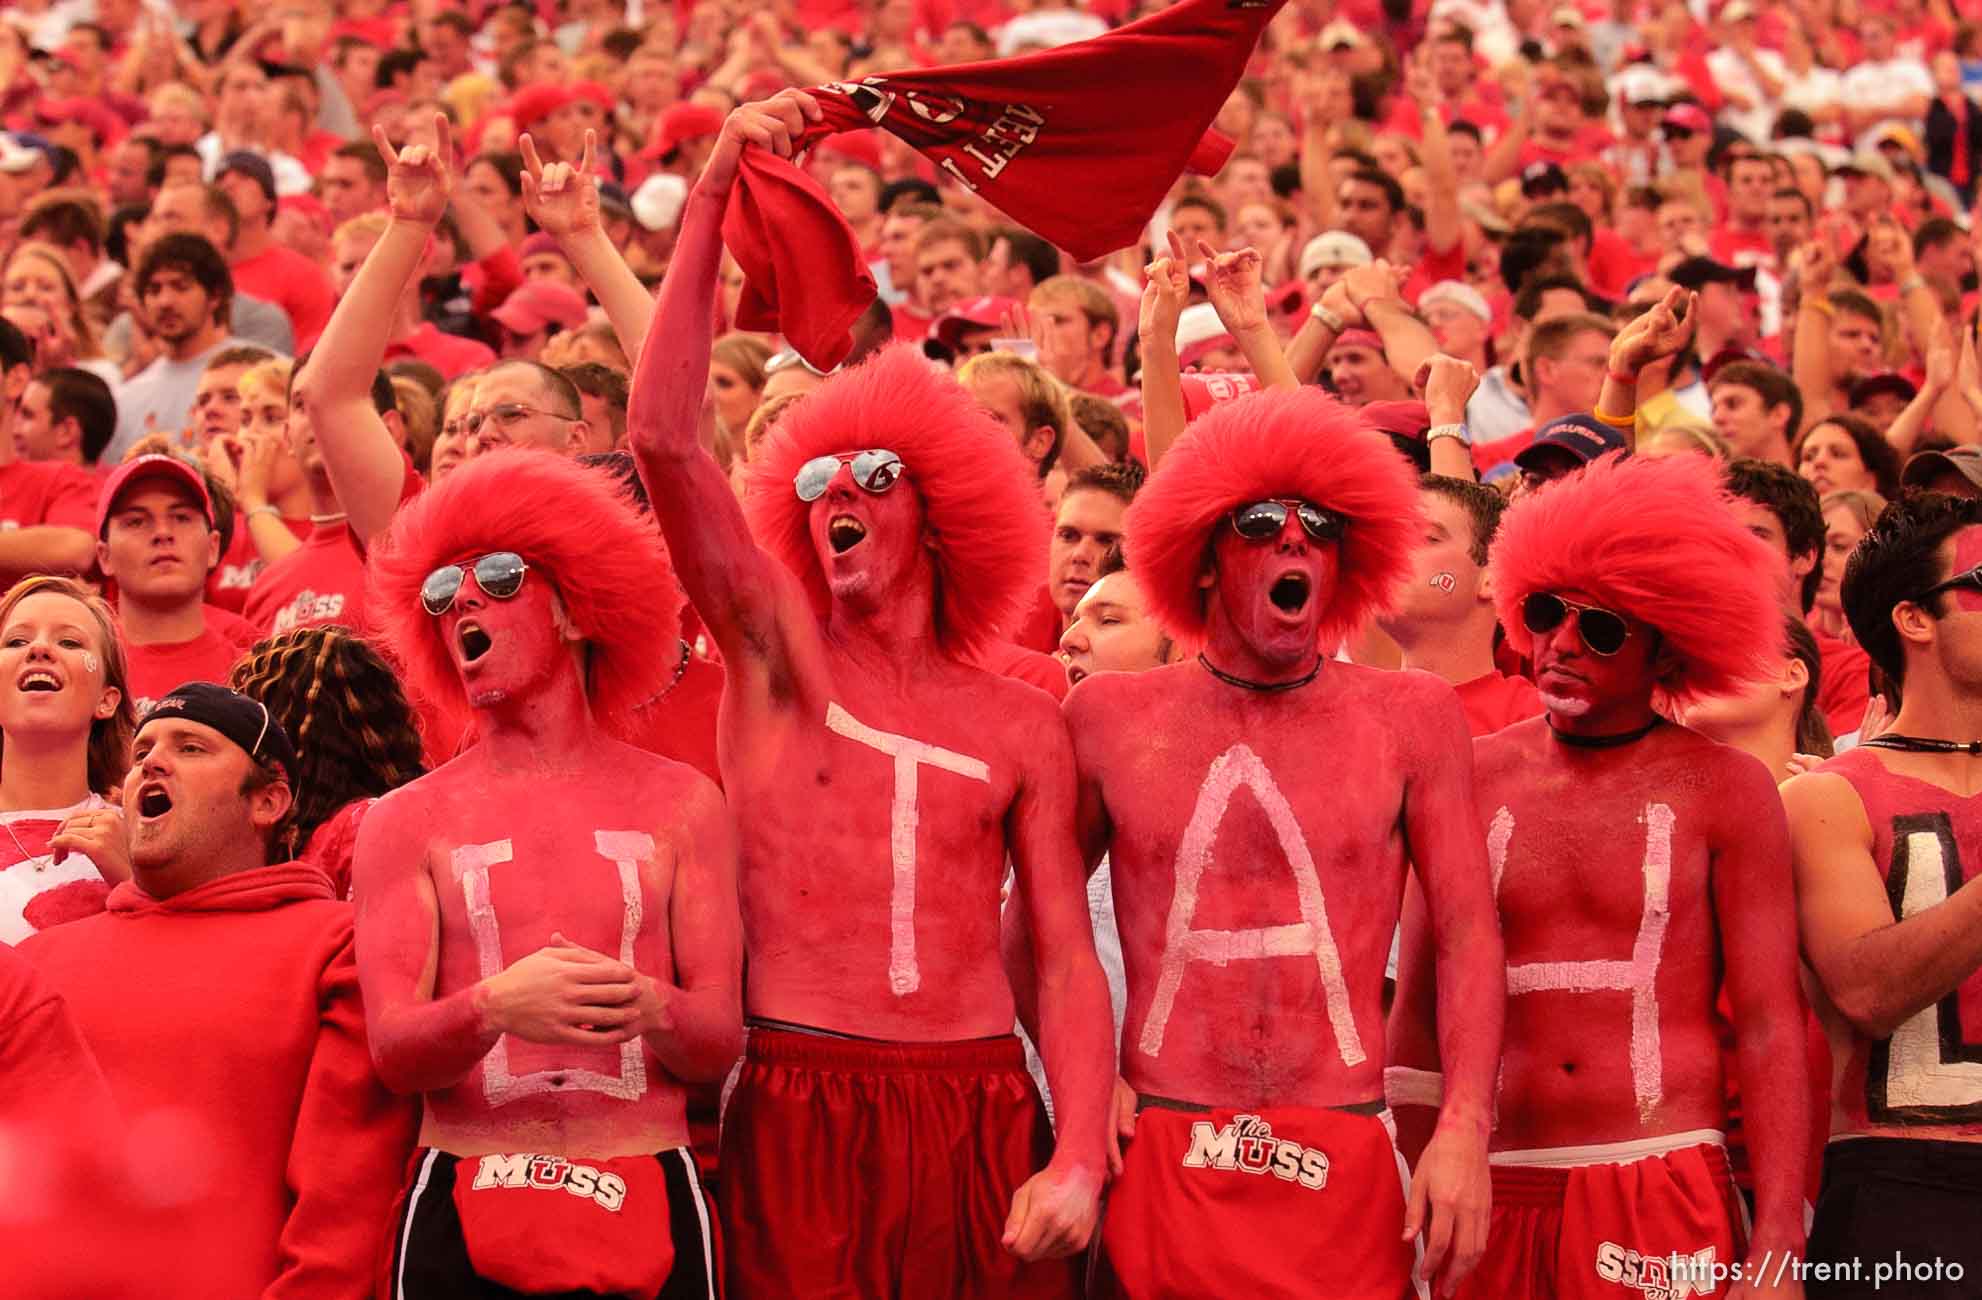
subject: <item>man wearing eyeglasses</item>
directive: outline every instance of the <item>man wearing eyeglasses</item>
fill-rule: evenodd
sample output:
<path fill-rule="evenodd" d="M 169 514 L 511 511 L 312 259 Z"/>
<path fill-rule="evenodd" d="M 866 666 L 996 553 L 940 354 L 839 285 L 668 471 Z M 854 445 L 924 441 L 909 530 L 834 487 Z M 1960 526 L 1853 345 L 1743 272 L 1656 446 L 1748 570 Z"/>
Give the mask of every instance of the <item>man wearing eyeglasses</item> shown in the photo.
<path fill-rule="evenodd" d="M 1330 659 L 1326 652 L 1385 603 L 1407 574 L 1420 529 L 1413 469 L 1349 408 L 1313 388 L 1241 397 L 1202 416 L 1168 453 L 1127 514 L 1127 548 L 1149 608 L 1193 658 L 1138 674 L 1095 674 L 1077 685 L 1065 705 L 1079 772 L 1079 832 L 1086 861 L 1109 857 L 1127 984 L 1115 1112 L 1116 1170 L 1101 1246 L 1112 1285 L 1128 1296 L 1320 1294 L 1357 1300 L 1395 1300 L 1412 1282 L 1414 1237 L 1424 1228 L 1429 1247 L 1416 1292 L 1463 1277 L 1485 1238 L 1487 1207 L 1486 1143 L 1501 1010 L 1500 957 L 1480 826 L 1472 803 L 1468 728 L 1452 688 L 1427 674 L 1382 672 Z M 1447 991 L 1444 1046 L 1455 1066 L 1439 1130 L 1413 1177 L 1401 1164 L 1384 1098 L 1384 979 L 1409 859 L 1433 904 Z"/>
<path fill-rule="evenodd" d="M 469 458 L 504 446 L 534 446 L 563 455 L 577 455 L 587 450 L 589 425 L 582 417 L 582 401 L 574 383 L 555 370 L 527 360 L 506 360 L 476 375 L 474 401 L 460 416 Z"/>
<path fill-rule="evenodd" d="M 1902 1283 L 1905 1294 L 1938 1300 L 1972 1293 L 1982 1265 L 1974 1227 L 1982 1218 L 1982 883 L 1982 802 L 1977 799 L 1978 664 L 1982 648 L 1982 502 L 1911 492 L 1889 507 L 1851 557 L 1842 588 L 1843 606 L 1859 641 L 1903 698 L 1890 729 L 1782 787 L 1792 833 L 1802 945 L 1819 990 L 1815 1003 L 1835 1061 L 1830 1134 L 1809 1248 L 1813 1262 L 1937 1260 L 1946 1266 L 1937 1276 Z M 1869 1297 L 1872 1287 L 1862 1276 L 1856 1284 L 1809 1288 L 1811 1296 Z"/>
<path fill-rule="evenodd" d="M 708 1202 L 689 1148 L 686 1086 L 721 1079 L 740 1051 L 741 956 L 732 828 L 716 787 L 689 767 L 632 748 L 638 710 L 671 682 L 680 601 L 660 539 L 603 474 L 568 460 L 513 449 L 470 460 L 401 511 L 372 560 L 382 635 L 417 696 L 472 712 L 479 739 L 457 759 L 379 801 L 366 817 L 353 857 L 361 978 L 379 1078 L 424 1102 L 422 1144 L 392 1237 L 391 1300 L 439 1300 L 501 1294 L 715 1296 L 719 1276 Z"/>
<path fill-rule="evenodd" d="M 1485 1257 L 1459 1294 L 1469 1300 L 1611 1295 L 1619 1284 L 1662 1294 L 1728 1294 L 1802 1294 L 1796 1275 L 1772 1292 L 1774 1266 L 1801 1250 L 1808 1096 L 1786 827 L 1771 775 L 1757 760 L 1668 721 L 1654 709 L 1655 694 L 1713 695 L 1766 674 L 1782 632 L 1771 553 L 1735 518 L 1714 466 L 1700 458 L 1626 459 L 1609 455 L 1510 508 L 1491 553 L 1490 576 L 1510 643 L 1532 659 L 1545 714 L 1476 741 L 1476 787 L 1506 950 L 1507 1015 L 1492 1146 L 1493 1216 Z M 1436 1054 L 1422 1013 L 1431 950 L 1422 927 L 1407 919 L 1393 1036 L 1402 1064 L 1422 1069 Z M 1725 1152 L 1726 1094 L 1714 1001 L 1724 988 L 1731 1011 L 1746 1134 L 1755 1172 L 1756 1208 L 1751 1235 Z"/>
<path fill-rule="evenodd" d="M 657 518 L 690 596 L 724 655 L 727 680 L 719 731 L 725 791 L 751 813 L 739 826 L 749 1044 L 724 1121 L 721 1192 L 730 1295 L 1070 1296 L 1078 1289 L 1074 1260 L 1093 1232 L 1106 1165 L 1105 1110 L 1112 1071 L 1108 993 L 1094 950 L 1074 842 L 1072 747 L 1050 696 L 969 665 L 1035 585 L 1045 534 L 1035 477 L 1011 439 L 956 382 L 902 347 L 832 377 L 781 417 L 751 457 L 744 505 L 694 435 L 706 381 L 723 212 L 745 143 L 783 155 L 820 109 L 807 94 L 787 92 L 732 112 L 686 208 L 680 239 L 633 382 L 628 435 Z M 1014 984 L 1000 958 L 1000 890 L 1009 859 L 1035 942 L 1030 972 L 1059 1132 L 1049 1129 L 1016 1035 Z"/>

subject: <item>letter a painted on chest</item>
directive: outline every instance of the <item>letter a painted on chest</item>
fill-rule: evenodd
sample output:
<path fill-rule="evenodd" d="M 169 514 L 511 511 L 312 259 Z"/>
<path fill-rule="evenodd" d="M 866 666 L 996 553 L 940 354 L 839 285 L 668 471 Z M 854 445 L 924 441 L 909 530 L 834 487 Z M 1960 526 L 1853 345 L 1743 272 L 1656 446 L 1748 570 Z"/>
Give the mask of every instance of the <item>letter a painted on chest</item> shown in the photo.
<path fill-rule="evenodd" d="M 916 958 L 914 919 L 917 826 L 919 821 L 918 798 L 918 765 L 926 765 L 980 782 L 990 782 L 990 766 L 981 760 L 896 734 L 884 732 L 861 723 L 835 702 L 829 702 L 825 725 L 835 733 L 889 755 L 894 762 L 890 849 L 893 876 L 890 905 L 890 942 L 889 985 L 895 996 L 905 996 L 919 989 L 920 976 Z"/>
<path fill-rule="evenodd" d="M 1316 962 L 1326 1009 L 1343 1064 L 1353 1067 L 1366 1059 L 1351 1009 L 1339 951 L 1333 939 L 1316 868 L 1294 812 L 1263 762 L 1245 743 L 1233 746 L 1211 763 L 1182 838 L 1174 871 L 1175 882 L 1156 992 L 1137 1046 L 1151 1058 L 1160 1054 L 1167 1025 L 1188 963 L 1203 960 L 1222 967 L 1233 961 L 1293 956 L 1310 957 Z M 1212 851 L 1220 824 L 1236 791 L 1247 788 L 1263 809 L 1294 877 L 1301 915 L 1299 923 L 1240 930 L 1192 929 L 1201 878 L 1212 865 Z"/>

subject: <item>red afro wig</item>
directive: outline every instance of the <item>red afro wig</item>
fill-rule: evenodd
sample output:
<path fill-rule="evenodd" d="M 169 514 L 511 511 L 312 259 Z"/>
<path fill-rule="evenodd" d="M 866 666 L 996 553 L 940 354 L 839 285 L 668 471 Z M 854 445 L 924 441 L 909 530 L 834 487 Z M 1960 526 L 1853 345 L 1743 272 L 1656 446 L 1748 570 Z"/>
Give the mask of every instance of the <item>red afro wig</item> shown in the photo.
<path fill-rule="evenodd" d="M 437 624 L 420 603 L 420 587 L 433 569 L 498 551 L 517 552 L 555 591 L 572 628 L 589 645 L 588 694 L 595 716 L 606 729 L 623 736 L 630 712 L 665 689 L 677 657 L 663 649 L 678 640 L 682 599 L 659 533 L 610 474 L 537 449 L 506 449 L 469 460 L 399 510 L 388 533 L 373 545 L 370 566 L 370 614 L 416 695 L 465 707 L 465 694 Z"/>
<path fill-rule="evenodd" d="M 1321 615 L 1319 635 L 1325 645 L 1354 630 L 1366 617 L 1387 608 L 1397 586 L 1408 574 L 1420 535 L 1417 474 L 1386 437 L 1369 429 L 1354 409 L 1316 388 L 1264 391 L 1221 404 L 1197 420 L 1166 455 L 1126 516 L 1126 545 L 1132 569 L 1155 616 L 1176 639 L 1195 648 L 1205 639 L 1207 597 L 1199 582 L 1216 526 L 1235 507 L 1267 498 L 1303 499 L 1346 517 L 1336 589 Z"/>
<path fill-rule="evenodd" d="M 934 368 L 913 346 L 893 346 L 821 386 L 777 419 L 747 467 L 744 507 L 757 541 L 799 577 L 823 619 L 831 596 L 809 532 L 810 506 L 795 495 L 794 480 L 801 466 L 817 456 L 872 448 L 893 450 L 903 461 L 905 482 L 919 493 L 935 546 L 937 640 L 950 653 L 967 657 L 995 638 L 1023 612 L 1023 601 L 1037 589 L 1046 547 L 1046 522 L 1035 475 L 1008 432 L 991 419 L 959 383 Z"/>
<path fill-rule="evenodd" d="M 1579 590 L 1596 604 L 1627 615 L 1655 628 L 1679 665 L 1661 686 L 1675 696 L 1711 696 L 1771 675 L 1782 661 L 1784 630 L 1774 584 L 1783 559 L 1742 525 L 1715 463 L 1703 457 L 1627 458 L 1613 454 L 1543 488 L 1508 511 L 1491 546 L 1490 568 L 1497 611 L 1510 643 L 1523 655 L 1531 655 L 1533 638 L 1521 617 L 1524 598 L 1537 591 Z"/>

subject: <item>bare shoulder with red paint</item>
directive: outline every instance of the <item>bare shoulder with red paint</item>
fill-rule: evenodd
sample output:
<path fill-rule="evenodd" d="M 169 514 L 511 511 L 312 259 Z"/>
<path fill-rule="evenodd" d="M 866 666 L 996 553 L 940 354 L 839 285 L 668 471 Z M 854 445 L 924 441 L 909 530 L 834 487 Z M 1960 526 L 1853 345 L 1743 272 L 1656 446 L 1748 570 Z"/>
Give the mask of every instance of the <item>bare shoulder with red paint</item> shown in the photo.
<path fill-rule="evenodd" d="M 1057 704 L 1042 692 L 942 657 L 890 681 L 880 679 L 820 638 L 817 658 L 775 718 L 728 715 L 724 722 L 729 795 L 739 809 L 740 879 L 749 967 L 747 1014 L 867 1036 L 914 1042 L 1008 1033 L 1013 1020 L 1012 994 L 998 957 L 999 905 L 1015 802 L 1042 754 L 1058 753 L 1071 807 L 1071 767 Z"/>
<path fill-rule="evenodd" d="M 1724 1105 L 1713 1009 L 1723 959 L 1713 883 L 1716 858 L 1742 815 L 1765 818 L 1771 809 L 1758 806 L 1731 817 L 1724 804 L 1758 788 L 1745 779 L 1764 774 L 1754 760 L 1678 726 L 1662 726 L 1640 741 L 1613 748 L 1578 747 L 1557 742 L 1541 722 L 1525 723 L 1477 743 L 1477 781 L 1508 966 L 1508 996 L 1495 1149 L 1518 1150 L 1614 1142 L 1721 1127 Z"/>
<path fill-rule="evenodd" d="M 1144 1093 L 1221 1104 L 1349 1104 L 1381 1097 L 1383 972 L 1396 922 L 1405 866 L 1403 814 L 1421 746 L 1402 735 L 1410 707 L 1436 697 L 1422 684 L 1350 665 L 1327 663 L 1314 682 L 1291 692 L 1253 693 L 1227 686 L 1193 663 L 1158 669 L 1118 683 L 1099 676 L 1083 683 L 1067 712 L 1083 780 L 1106 806 L 1114 893 L 1129 987 L 1122 1053 L 1124 1077 Z"/>
<path fill-rule="evenodd" d="M 722 803 L 711 782 L 684 765 L 603 738 L 581 763 L 514 771 L 495 770 L 479 748 L 383 798 L 366 819 L 353 868 L 361 931 L 359 958 L 369 1004 L 377 988 L 389 1002 L 473 999 L 476 985 L 563 939 L 670 985 L 678 980 L 677 950 L 670 922 L 675 885 L 694 849 L 690 828 L 705 824 Z M 682 1088 L 638 1038 L 608 1045 L 544 1043 L 503 1032 L 460 1079 L 425 1092 L 423 1143 L 461 1154 L 517 1149 L 596 1155 L 657 1151 L 687 1140 Z"/>

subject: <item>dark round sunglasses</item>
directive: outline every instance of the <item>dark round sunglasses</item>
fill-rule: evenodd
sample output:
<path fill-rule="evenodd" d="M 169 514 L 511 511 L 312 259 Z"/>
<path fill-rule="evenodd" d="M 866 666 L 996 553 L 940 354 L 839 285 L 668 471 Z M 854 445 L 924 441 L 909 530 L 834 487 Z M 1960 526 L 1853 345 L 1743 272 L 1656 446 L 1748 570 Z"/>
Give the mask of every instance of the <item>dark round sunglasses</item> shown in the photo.
<path fill-rule="evenodd" d="M 794 480 L 796 494 L 801 501 L 809 503 L 822 497 L 842 464 L 850 464 L 854 482 L 865 491 L 877 495 L 887 492 L 898 482 L 904 471 L 903 463 L 896 453 L 883 449 L 871 449 L 853 453 L 841 453 L 816 457 L 802 465 Z"/>
<path fill-rule="evenodd" d="M 1305 501 L 1264 500 L 1237 507 L 1230 516 L 1233 529 L 1240 537 L 1253 542 L 1268 541 L 1278 536 L 1284 528 L 1290 513 L 1297 517 L 1308 536 L 1316 541 L 1335 541 L 1343 537 L 1347 522 L 1342 516 Z"/>
<path fill-rule="evenodd" d="M 1529 632 L 1537 636 L 1546 636 L 1558 629 L 1573 610 L 1576 616 L 1578 633 L 1585 647 L 1598 656 L 1608 657 L 1617 654 L 1623 647 L 1629 635 L 1629 626 L 1622 616 L 1604 609 L 1568 601 L 1552 593 L 1536 592 L 1527 596 L 1523 603 L 1523 621 Z"/>
<path fill-rule="evenodd" d="M 452 564 L 436 569 L 423 580 L 420 595 L 422 606 L 430 615 L 439 616 L 451 608 L 468 572 L 472 570 L 478 587 L 492 599 L 507 600 L 517 596 L 528 568 L 521 555 L 511 552 L 497 552 L 482 556 L 470 565 Z"/>

